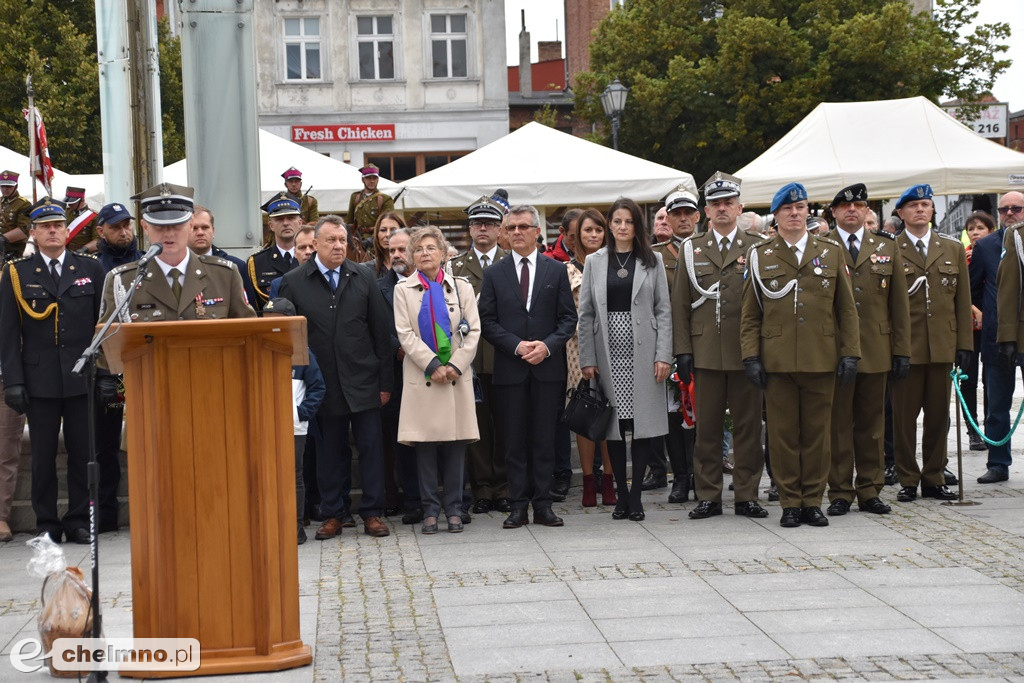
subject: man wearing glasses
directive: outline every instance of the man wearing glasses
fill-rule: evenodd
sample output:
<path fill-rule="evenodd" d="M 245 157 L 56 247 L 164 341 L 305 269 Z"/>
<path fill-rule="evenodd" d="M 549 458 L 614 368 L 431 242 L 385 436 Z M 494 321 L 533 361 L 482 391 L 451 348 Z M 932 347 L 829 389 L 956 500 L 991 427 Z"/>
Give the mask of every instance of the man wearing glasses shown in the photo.
<path fill-rule="evenodd" d="M 1010 427 L 1010 409 L 1015 381 L 1013 368 L 1022 364 L 1021 338 L 1024 327 L 1021 323 L 1020 305 L 1021 293 L 1021 268 L 1024 261 L 1021 229 L 1024 225 L 1024 193 L 1013 191 L 1002 196 L 998 208 L 1000 230 L 979 241 L 976 247 L 986 244 L 983 251 L 997 248 L 1001 244 L 1002 260 L 998 261 L 996 302 L 997 326 L 994 336 L 990 325 L 993 315 L 983 306 L 982 353 L 985 375 L 985 389 L 989 403 L 985 425 L 986 437 L 996 440 L 1004 438 Z M 1006 481 L 1012 459 L 1009 443 L 999 447 L 989 446 L 986 470 L 976 481 L 983 484 Z M 999 364 L 985 359 L 986 347 L 994 337 L 998 344 Z M 977 288 L 976 275 L 972 272 L 972 289 Z M 972 259 L 972 268 L 979 252 L 975 250 Z M 984 281 L 979 286 L 988 290 Z"/>
<path fill-rule="evenodd" d="M 479 308 L 483 337 L 495 347 L 493 383 L 497 389 L 498 409 L 503 421 L 511 510 L 503 526 L 509 530 L 528 524 L 527 508 L 532 502 L 535 523 L 550 526 L 563 526 L 563 521 L 552 510 L 550 489 L 554 465 L 554 443 L 558 417 L 561 411 L 567 373 L 565 345 L 576 329 L 577 315 L 565 266 L 551 259 L 538 257 L 537 239 L 540 234 L 540 217 L 535 207 L 523 205 L 510 209 L 506 229 L 513 253 L 484 272 L 479 301 Z"/>

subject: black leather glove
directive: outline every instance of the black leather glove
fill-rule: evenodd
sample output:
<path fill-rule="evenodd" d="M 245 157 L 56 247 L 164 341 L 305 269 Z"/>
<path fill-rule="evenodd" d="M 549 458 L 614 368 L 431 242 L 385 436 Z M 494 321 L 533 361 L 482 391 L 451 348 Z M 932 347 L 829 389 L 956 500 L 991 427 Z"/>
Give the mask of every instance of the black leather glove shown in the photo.
<path fill-rule="evenodd" d="M 746 377 L 756 386 L 762 390 L 766 388 L 766 373 L 759 357 L 754 356 L 743 360 Z"/>
<path fill-rule="evenodd" d="M 27 392 L 24 385 L 13 385 L 5 387 L 4 394 L 4 398 L 5 402 L 11 409 L 20 414 L 26 413 L 29 405 L 29 400 Z"/>
<path fill-rule="evenodd" d="M 908 375 L 910 367 L 910 358 L 903 356 L 893 356 L 892 361 L 892 367 L 890 375 L 891 379 L 896 380 L 904 379 Z"/>
<path fill-rule="evenodd" d="M 972 352 L 964 349 L 960 349 L 956 351 L 955 358 L 955 364 L 957 367 L 966 371 L 967 368 L 970 363 Z"/>
<path fill-rule="evenodd" d="M 1001 362 L 1007 370 L 1013 369 L 1016 353 L 1016 344 L 1013 342 L 1003 342 L 998 344 L 998 351 Z"/>
<path fill-rule="evenodd" d="M 694 369 L 694 358 L 692 354 L 681 354 L 676 356 L 676 373 L 680 380 L 685 383 L 689 383 Z"/>
<path fill-rule="evenodd" d="M 845 386 L 853 382 L 857 373 L 858 358 L 845 356 L 840 358 L 837 368 L 837 373 L 840 385 Z"/>
<path fill-rule="evenodd" d="M 109 404 L 119 403 L 119 387 L 120 381 L 118 376 L 114 375 L 102 375 L 97 377 L 96 382 L 96 395 L 98 404 L 105 409 Z"/>

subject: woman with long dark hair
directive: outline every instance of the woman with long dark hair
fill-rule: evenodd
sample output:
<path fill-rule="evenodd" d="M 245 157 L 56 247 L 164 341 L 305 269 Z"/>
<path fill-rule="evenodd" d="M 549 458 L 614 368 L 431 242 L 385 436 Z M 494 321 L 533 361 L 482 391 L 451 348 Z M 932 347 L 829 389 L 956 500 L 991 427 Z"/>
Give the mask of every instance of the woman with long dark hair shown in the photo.
<path fill-rule="evenodd" d="M 380 278 L 390 269 L 389 240 L 391 234 L 394 230 L 407 227 L 402 215 L 395 211 L 387 211 L 380 215 L 376 221 L 373 233 L 373 260 L 368 262 L 374 269 L 376 277 Z"/>

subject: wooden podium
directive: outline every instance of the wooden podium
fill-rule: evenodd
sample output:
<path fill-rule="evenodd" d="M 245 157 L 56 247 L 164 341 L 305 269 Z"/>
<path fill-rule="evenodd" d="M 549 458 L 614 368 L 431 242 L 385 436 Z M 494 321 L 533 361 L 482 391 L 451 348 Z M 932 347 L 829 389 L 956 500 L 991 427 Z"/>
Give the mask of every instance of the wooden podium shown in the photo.
<path fill-rule="evenodd" d="M 312 662 L 311 648 L 302 643 L 300 634 L 291 366 L 309 363 L 305 319 L 301 317 L 122 324 L 103 347 L 110 371 L 125 373 L 134 633 L 135 638 L 197 638 L 201 646 L 201 667 L 195 672 L 121 672 L 122 677 L 169 677 L 271 671 L 308 665 Z"/>

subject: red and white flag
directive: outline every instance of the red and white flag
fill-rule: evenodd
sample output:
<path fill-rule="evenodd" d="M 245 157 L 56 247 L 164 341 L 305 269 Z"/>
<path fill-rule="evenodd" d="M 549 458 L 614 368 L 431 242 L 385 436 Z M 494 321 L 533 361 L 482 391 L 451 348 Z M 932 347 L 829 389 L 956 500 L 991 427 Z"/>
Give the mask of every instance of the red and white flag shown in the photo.
<path fill-rule="evenodd" d="M 45 128 L 42 116 L 38 109 L 33 106 L 31 113 L 34 117 L 34 122 L 30 119 L 30 109 L 23 109 L 23 116 L 29 124 L 30 134 L 34 134 L 35 139 L 34 150 L 34 157 L 31 161 L 31 173 L 43 184 L 47 195 L 52 195 L 52 189 L 51 185 L 54 173 L 49 154 Z"/>
<path fill-rule="evenodd" d="M 86 208 L 83 212 L 72 221 L 68 226 L 69 233 L 67 243 L 70 243 L 81 231 L 84 227 L 95 218 L 98 214 L 90 209 Z"/>

